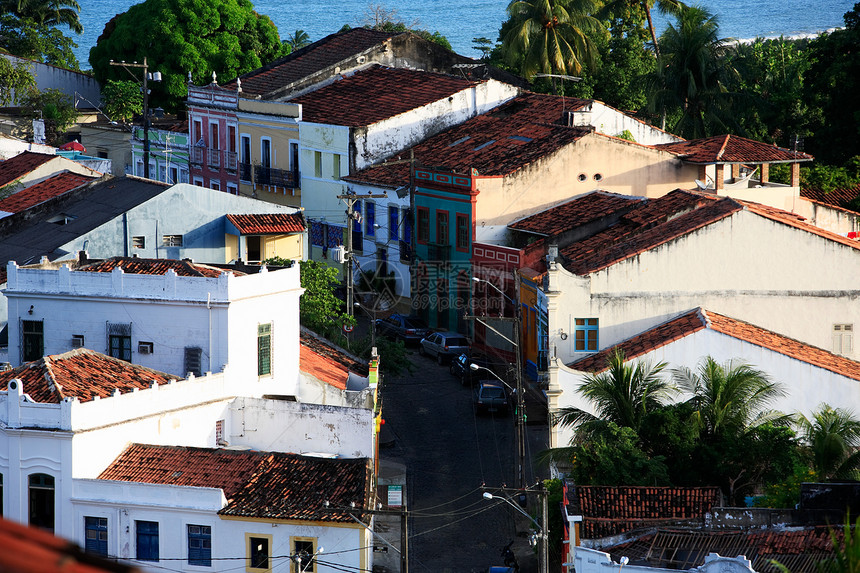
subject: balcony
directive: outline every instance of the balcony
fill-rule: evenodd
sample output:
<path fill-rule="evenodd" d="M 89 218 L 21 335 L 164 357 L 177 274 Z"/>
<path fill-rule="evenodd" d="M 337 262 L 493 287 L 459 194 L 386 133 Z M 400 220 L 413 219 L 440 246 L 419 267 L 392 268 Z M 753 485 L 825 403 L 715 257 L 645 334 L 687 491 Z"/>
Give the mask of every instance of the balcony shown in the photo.
<path fill-rule="evenodd" d="M 262 166 L 248 163 L 239 163 L 240 180 L 246 182 L 262 185 L 268 185 L 290 189 L 298 187 L 299 174 L 294 171 Z"/>
<path fill-rule="evenodd" d="M 446 263 L 450 261 L 451 255 L 451 245 L 432 243 L 427 243 L 427 262 Z"/>
<path fill-rule="evenodd" d="M 225 166 L 228 171 L 236 173 L 238 162 L 238 153 L 230 151 L 224 151 L 225 159 Z"/>
<path fill-rule="evenodd" d="M 208 164 L 209 168 L 215 170 L 219 170 L 221 165 L 221 151 L 218 149 L 208 148 Z"/>
<path fill-rule="evenodd" d="M 190 149 L 190 161 L 192 165 L 202 166 L 205 148 L 197 146 L 192 146 Z"/>

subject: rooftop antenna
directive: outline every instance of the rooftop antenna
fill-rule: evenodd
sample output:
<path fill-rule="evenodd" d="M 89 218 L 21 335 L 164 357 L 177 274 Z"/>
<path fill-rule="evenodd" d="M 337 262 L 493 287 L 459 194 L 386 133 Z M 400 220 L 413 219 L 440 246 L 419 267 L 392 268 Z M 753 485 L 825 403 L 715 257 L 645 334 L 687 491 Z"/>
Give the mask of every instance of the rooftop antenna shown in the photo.
<path fill-rule="evenodd" d="M 558 78 L 563 80 L 567 80 L 575 82 L 583 81 L 581 77 L 579 77 L 561 74 L 535 74 L 534 77 L 541 77 Z M 562 94 L 562 101 L 563 107 L 562 111 L 564 112 L 565 108 L 565 103 L 564 94 Z"/>

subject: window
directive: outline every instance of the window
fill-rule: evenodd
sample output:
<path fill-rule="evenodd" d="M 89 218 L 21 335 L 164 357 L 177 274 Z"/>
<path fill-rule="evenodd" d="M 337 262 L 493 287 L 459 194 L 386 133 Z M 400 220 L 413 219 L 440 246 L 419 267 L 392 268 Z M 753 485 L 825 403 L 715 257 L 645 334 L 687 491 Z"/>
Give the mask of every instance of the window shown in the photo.
<path fill-rule="evenodd" d="M 272 331 L 272 323 L 258 324 L 258 376 L 268 375 L 271 374 L 272 368 L 271 360 L 272 358 L 272 347 L 271 343 Z"/>
<path fill-rule="evenodd" d="M 213 190 L 220 191 L 220 181 L 218 180 L 211 180 L 210 183 L 210 188 Z"/>
<path fill-rule="evenodd" d="M 226 144 L 226 147 L 229 152 L 234 153 L 236 152 L 236 133 L 237 133 L 235 125 L 230 125 L 227 127 L 228 133 Z"/>
<path fill-rule="evenodd" d="M 179 177 L 179 172 L 178 168 L 174 166 L 169 166 L 169 178 L 168 183 L 175 184 L 180 182 Z"/>
<path fill-rule="evenodd" d="M 368 237 L 375 237 L 375 204 L 371 201 L 365 201 L 365 231 Z"/>
<path fill-rule="evenodd" d="M 195 176 L 193 179 L 193 183 L 194 185 L 202 187 L 204 184 L 203 179 L 200 177 Z"/>
<path fill-rule="evenodd" d="M 236 185 L 231 183 L 227 183 L 227 192 L 233 195 L 238 195 L 238 189 Z"/>
<path fill-rule="evenodd" d="M 143 561 L 159 561 L 159 526 L 158 522 L 144 521 L 135 520 L 136 542 L 136 559 Z"/>
<path fill-rule="evenodd" d="M 395 206 L 388 206 L 388 240 L 391 241 L 398 240 L 399 236 L 399 208 Z"/>
<path fill-rule="evenodd" d="M 248 536 L 247 540 L 248 569 L 251 570 L 257 569 L 270 570 L 270 554 L 271 536 L 261 535 L 257 536 Z"/>
<path fill-rule="evenodd" d="M 215 432 L 215 437 L 216 445 L 222 445 L 226 444 L 224 437 L 224 422 L 226 422 L 222 419 L 216 421 Z"/>
<path fill-rule="evenodd" d="M 201 120 L 195 119 L 193 123 L 194 127 L 193 139 L 195 144 L 202 141 L 202 124 Z"/>
<path fill-rule="evenodd" d="M 338 154 L 333 154 L 333 171 L 332 178 L 335 180 L 341 180 L 341 156 Z"/>
<path fill-rule="evenodd" d="M 191 373 L 197 377 L 201 376 L 202 368 L 202 349 L 198 347 L 185 347 L 184 352 L 184 369 L 186 373 Z"/>
<path fill-rule="evenodd" d="M 132 236 L 132 247 L 135 249 L 145 249 L 145 236 Z"/>
<path fill-rule="evenodd" d="M 163 246 L 168 247 L 183 247 L 183 235 L 163 235 Z"/>
<path fill-rule="evenodd" d="M 54 532 L 55 504 L 55 498 L 54 494 L 55 482 L 54 477 L 46 474 L 38 473 L 29 475 L 29 525 Z"/>
<path fill-rule="evenodd" d="M 251 180 L 251 139 L 249 135 L 243 134 L 241 135 L 240 150 L 241 153 L 240 158 L 241 168 L 239 174 L 240 180 L 250 182 Z"/>
<path fill-rule="evenodd" d="M 589 352 L 598 350 L 598 318 L 577 318 L 575 321 L 575 351 L 580 352 Z"/>
<path fill-rule="evenodd" d="M 436 243 L 440 245 L 449 245 L 449 213 L 446 211 L 437 211 L 436 230 L 437 234 L 436 239 Z"/>
<path fill-rule="evenodd" d="M 265 168 L 270 168 L 272 164 L 272 159 L 271 140 L 267 138 L 263 138 L 261 141 L 261 166 Z"/>
<path fill-rule="evenodd" d="M 23 320 L 21 328 L 22 338 L 22 362 L 28 362 L 40 359 L 44 353 L 44 326 L 42 321 Z"/>
<path fill-rule="evenodd" d="M 190 524 L 187 526 L 188 542 L 188 565 L 211 566 L 211 526 L 195 525 Z"/>
<path fill-rule="evenodd" d="M 853 324 L 835 324 L 833 327 L 833 351 L 835 354 L 846 355 L 850 355 L 853 351 Z"/>
<path fill-rule="evenodd" d="M 468 215 L 458 213 L 456 216 L 456 224 L 457 228 L 456 233 L 456 248 L 460 251 L 468 251 L 470 235 L 470 224 Z"/>
<path fill-rule="evenodd" d="M 108 150 L 102 148 L 98 148 L 100 149 L 97 149 L 97 157 L 105 159 L 109 158 L 108 154 Z"/>
<path fill-rule="evenodd" d="M 420 243 L 425 243 L 429 242 L 429 210 L 425 207 L 417 207 L 417 241 Z"/>
<path fill-rule="evenodd" d="M 112 357 L 131 362 L 131 323 L 108 323 L 108 355 Z"/>
<path fill-rule="evenodd" d="M 362 209 L 362 202 L 356 201 L 353 206 L 354 213 L 356 214 L 352 224 L 352 250 L 359 253 L 363 252 L 363 246 L 362 223 L 361 219 Z"/>
<path fill-rule="evenodd" d="M 322 153 L 318 151 L 314 151 L 314 176 L 318 178 L 322 177 Z"/>
<path fill-rule="evenodd" d="M 291 537 L 291 555 L 295 558 L 292 563 L 291 568 L 291 572 L 316 573 L 316 564 L 315 560 L 317 539 L 306 537 Z"/>
<path fill-rule="evenodd" d="M 85 551 L 106 557 L 108 554 L 107 542 L 108 538 L 107 526 L 108 518 L 92 517 L 87 516 L 85 519 Z"/>
<path fill-rule="evenodd" d="M 216 150 L 220 148 L 219 127 L 218 123 L 210 123 L 210 136 L 209 147 Z"/>

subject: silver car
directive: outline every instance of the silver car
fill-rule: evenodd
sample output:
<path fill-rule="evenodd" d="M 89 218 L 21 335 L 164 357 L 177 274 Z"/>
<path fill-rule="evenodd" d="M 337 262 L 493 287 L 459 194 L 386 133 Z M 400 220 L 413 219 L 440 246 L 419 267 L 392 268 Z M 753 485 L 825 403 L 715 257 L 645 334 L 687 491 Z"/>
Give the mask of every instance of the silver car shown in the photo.
<path fill-rule="evenodd" d="M 469 351 L 469 344 L 468 340 L 464 335 L 454 332 L 437 332 L 429 335 L 420 341 L 419 352 L 423 355 L 434 357 L 440 365 L 444 364 L 449 361 L 454 357 Z"/>

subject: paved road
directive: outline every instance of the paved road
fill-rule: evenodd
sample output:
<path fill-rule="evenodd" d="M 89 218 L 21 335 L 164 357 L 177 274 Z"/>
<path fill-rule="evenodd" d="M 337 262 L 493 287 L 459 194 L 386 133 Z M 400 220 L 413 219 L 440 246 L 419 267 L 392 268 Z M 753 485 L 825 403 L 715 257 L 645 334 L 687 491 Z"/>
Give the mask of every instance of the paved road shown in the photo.
<path fill-rule="evenodd" d="M 463 386 L 443 367 L 414 351 L 415 374 L 386 378 L 383 383 L 383 416 L 394 443 L 380 452 L 382 459 L 403 464 L 407 467 L 407 502 L 410 513 L 410 571 L 422 573 L 486 572 L 488 565 L 501 565 L 500 548 L 515 538 L 514 549 L 523 572 L 537 571 L 537 561 L 525 538 L 529 529 L 529 521 L 502 501 L 489 501 L 483 498 L 481 486 L 517 486 L 515 427 L 512 414 L 474 416 L 471 389 Z M 529 457 L 547 446 L 547 426 L 528 424 L 527 452 Z M 529 466 L 527 483 L 535 483 L 538 479 Z"/>

